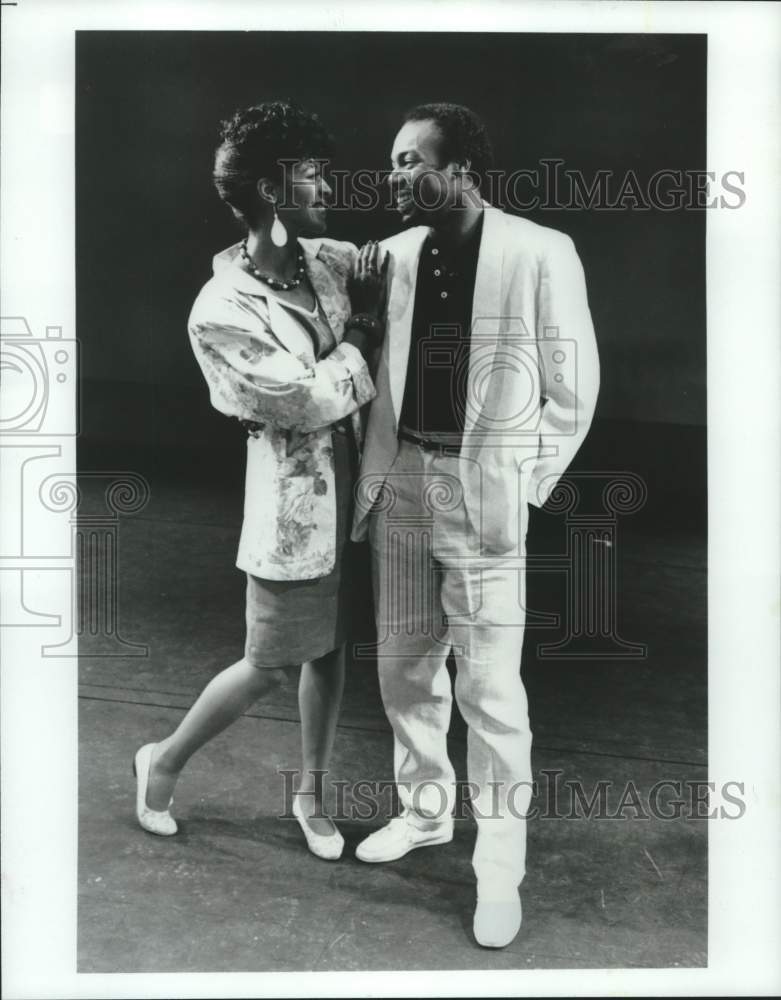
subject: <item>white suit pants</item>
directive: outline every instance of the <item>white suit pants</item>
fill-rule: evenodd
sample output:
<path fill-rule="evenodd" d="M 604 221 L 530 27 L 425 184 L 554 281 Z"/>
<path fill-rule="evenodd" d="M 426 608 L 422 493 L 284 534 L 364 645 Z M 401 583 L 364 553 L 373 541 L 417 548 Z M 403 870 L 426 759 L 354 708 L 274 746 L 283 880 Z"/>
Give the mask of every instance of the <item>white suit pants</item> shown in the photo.
<path fill-rule="evenodd" d="M 525 608 L 525 578 L 518 559 L 481 555 L 478 539 L 467 516 L 458 475 L 458 459 L 403 442 L 385 483 L 383 498 L 371 515 L 369 527 L 378 636 L 378 668 L 383 705 L 394 732 L 394 768 L 400 801 L 414 823 L 424 826 L 449 819 L 455 799 L 455 774 L 447 753 L 446 738 L 451 716 L 452 692 L 446 661 L 452 647 L 457 668 L 454 697 L 467 724 L 467 775 L 478 832 L 472 863 L 478 879 L 521 882 L 525 872 L 526 815 L 531 794 L 531 737 L 526 696 L 520 674 Z M 529 512 L 524 503 L 522 546 Z"/>

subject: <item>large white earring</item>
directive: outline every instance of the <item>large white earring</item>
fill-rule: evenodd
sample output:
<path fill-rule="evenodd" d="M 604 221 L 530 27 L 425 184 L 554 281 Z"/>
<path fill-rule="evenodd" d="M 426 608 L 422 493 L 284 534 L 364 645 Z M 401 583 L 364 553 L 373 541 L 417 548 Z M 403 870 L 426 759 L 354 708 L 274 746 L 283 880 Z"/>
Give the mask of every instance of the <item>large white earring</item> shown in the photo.
<path fill-rule="evenodd" d="M 276 205 L 273 206 L 274 220 L 270 232 L 271 242 L 277 247 L 284 247 L 288 241 L 288 235 L 287 230 L 283 223 L 279 219 Z"/>

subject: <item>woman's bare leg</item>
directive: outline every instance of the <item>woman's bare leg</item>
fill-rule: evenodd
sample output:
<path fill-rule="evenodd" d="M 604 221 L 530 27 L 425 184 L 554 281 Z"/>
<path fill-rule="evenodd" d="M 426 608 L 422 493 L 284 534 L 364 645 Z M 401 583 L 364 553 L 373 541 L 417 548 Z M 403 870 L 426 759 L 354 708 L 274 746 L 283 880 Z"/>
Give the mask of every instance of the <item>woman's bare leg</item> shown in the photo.
<path fill-rule="evenodd" d="M 302 773 L 298 791 L 302 794 L 299 801 L 313 831 L 322 835 L 333 833 L 334 827 L 330 819 L 311 815 L 322 812 L 322 778 L 318 780 L 314 772 L 327 770 L 334 741 L 337 721 L 343 693 L 345 670 L 345 650 L 342 646 L 320 658 L 302 664 L 298 695 L 301 724 L 302 752 Z"/>
<path fill-rule="evenodd" d="M 209 682 L 172 735 L 157 743 L 153 754 L 147 791 L 147 806 L 154 810 L 167 810 L 177 779 L 182 769 L 191 756 L 202 746 L 233 723 L 260 698 L 278 686 L 287 668 L 259 669 L 242 659 L 218 674 Z"/>

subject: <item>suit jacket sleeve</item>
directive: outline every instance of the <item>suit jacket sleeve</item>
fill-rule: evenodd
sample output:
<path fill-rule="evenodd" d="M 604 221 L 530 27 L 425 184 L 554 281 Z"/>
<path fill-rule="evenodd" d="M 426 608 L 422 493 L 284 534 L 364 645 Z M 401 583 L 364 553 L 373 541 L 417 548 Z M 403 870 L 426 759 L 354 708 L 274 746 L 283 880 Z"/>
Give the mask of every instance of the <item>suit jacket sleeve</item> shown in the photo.
<path fill-rule="evenodd" d="M 341 343 L 325 358 L 319 361 L 292 354 L 275 338 L 269 325 L 256 316 L 246 313 L 238 303 L 225 297 L 195 303 L 189 322 L 189 333 L 194 353 L 208 384 L 212 406 L 226 415 L 305 432 L 329 425 L 353 413 L 375 396 L 374 386 L 361 352 L 351 344 Z"/>
<path fill-rule="evenodd" d="M 538 458 L 531 475 L 528 498 L 533 506 L 542 506 L 581 445 L 592 421 L 599 388 L 599 364 L 595 336 L 587 299 L 584 272 L 572 240 L 564 234 L 556 233 L 541 260 L 539 279 L 536 334 L 543 402 L 539 431 Z"/>

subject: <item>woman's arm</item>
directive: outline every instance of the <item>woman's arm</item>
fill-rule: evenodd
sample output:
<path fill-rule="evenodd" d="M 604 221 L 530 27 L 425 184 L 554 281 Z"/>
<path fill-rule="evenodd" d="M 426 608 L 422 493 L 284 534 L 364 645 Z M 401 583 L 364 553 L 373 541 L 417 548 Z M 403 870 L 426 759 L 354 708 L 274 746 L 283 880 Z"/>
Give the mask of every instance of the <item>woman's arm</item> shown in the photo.
<path fill-rule="evenodd" d="M 250 316 L 232 299 L 221 298 L 197 303 L 190 318 L 189 331 L 194 353 L 209 386 L 212 405 L 222 413 L 248 421 L 307 432 L 329 425 L 353 413 L 375 396 L 375 389 L 360 347 L 353 341 L 362 337 L 349 335 L 325 358 L 316 362 L 292 354 L 283 347 L 260 317 Z"/>

